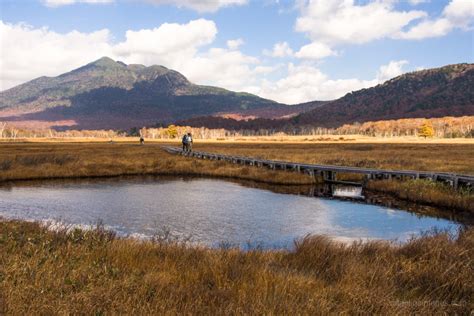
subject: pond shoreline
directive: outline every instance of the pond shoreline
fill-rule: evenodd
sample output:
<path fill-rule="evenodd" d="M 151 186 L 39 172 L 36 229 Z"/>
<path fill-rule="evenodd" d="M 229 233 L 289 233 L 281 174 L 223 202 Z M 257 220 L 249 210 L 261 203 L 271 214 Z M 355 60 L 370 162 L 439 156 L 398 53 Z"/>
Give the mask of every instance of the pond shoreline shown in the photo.
<path fill-rule="evenodd" d="M 32 177 L 18 178 L 10 180 L 0 180 L 0 186 L 4 185 L 34 181 L 76 180 L 99 179 L 115 179 L 140 176 L 167 177 L 180 177 L 199 178 L 228 181 L 233 182 L 248 182 L 263 186 L 267 185 L 271 186 L 280 187 L 285 191 L 283 188 L 287 188 L 296 190 L 299 188 L 308 188 L 312 186 L 326 184 L 321 178 L 319 182 L 301 183 L 291 183 L 266 181 L 259 178 L 251 178 L 245 177 L 209 174 L 197 171 L 198 172 L 159 172 L 137 173 L 125 173 L 110 175 L 85 175 L 42 177 Z M 393 186 L 389 188 L 378 188 L 376 185 L 382 181 L 372 181 L 368 186 L 361 184 L 363 190 L 373 196 L 383 194 L 382 199 L 393 198 L 413 204 L 408 206 L 412 209 L 411 212 L 418 213 L 417 208 L 430 207 L 437 209 L 426 213 L 420 213 L 423 215 L 434 216 L 449 219 L 454 219 L 470 225 L 474 224 L 473 206 L 461 207 L 454 205 L 447 206 L 441 203 L 436 203 L 430 200 L 418 197 L 414 198 L 401 194 L 401 186 Z M 320 197 L 343 200 L 352 200 L 356 202 L 386 206 L 387 204 L 383 202 L 373 203 L 362 200 L 341 197 L 321 196 Z M 397 208 L 402 209 L 405 205 Z"/>
<path fill-rule="evenodd" d="M 251 240 L 271 248 L 286 247 L 294 238 L 310 233 L 319 233 L 343 239 L 372 238 L 405 240 L 408 236 L 435 227 L 442 229 L 470 223 L 464 219 L 450 216 L 434 208 L 427 208 L 386 197 L 382 194 L 362 193 L 362 188 L 332 185 L 304 186 L 276 186 L 249 181 L 196 177 L 127 176 L 110 178 L 70 179 L 12 182 L 0 187 L 0 198 L 4 202 L 0 209 L 0 214 L 8 218 L 47 220 L 54 219 L 72 224 L 87 225 L 101 220 L 107 225 L 121 234 L 140 234 L 150 236 L 163 227 L 167 227 L 179 236 L 188 235 L 197 241 L 204 241 L 209 244 L 228 242 L 241 244 Z M 204 231 L 213 231 L 211 239 L 202 239 Z"/>

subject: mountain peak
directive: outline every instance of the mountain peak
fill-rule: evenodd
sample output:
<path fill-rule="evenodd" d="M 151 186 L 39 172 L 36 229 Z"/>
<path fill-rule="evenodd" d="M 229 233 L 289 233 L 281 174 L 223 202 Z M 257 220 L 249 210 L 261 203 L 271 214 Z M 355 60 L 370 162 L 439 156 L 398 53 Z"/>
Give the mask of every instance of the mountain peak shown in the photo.
<path fill-rule="evenodd" d="M 104 57 L 101 58 L 95 61 L 90 63 L 87 65 L 85 66 L 94 66 L 108 68 L 114 68 L 121 67 L 119 68 L 126 66 L 123 62 L 117 62 L 112 59 L 112 58 L 104 56 Z"/>
<path fill-rule="evenodd" d="M 158 122 L 170 122 L 195 116 L 211 115 L 222 112 L 240 113 L 245 109 L 266 109 L 273 106 L 286 107 L 282 105 L 276 105 L 273 101 L 262 99 L 252 95 L 244 95 L 222 89 L 195 85 L 188 81 L 185 76 L 174 70 L 158 65 L 145 66 L 138 64 L 128 65 L 120 61 L 116 61 L 108 57 L 103 57 L 86 65 L 56 77 L 37 79 L 0 93 L 0 117 L 2 110 L 7 110 L 11 113 L 21 113 L 22 117 L 15 117 L 15 122 L 22 120 L 33 121 L 46 119 L 51 122 L 59 120 L 74 120 L 77 124 L 74 128 L 96 129 L 109 128 L 125 129 L 135 126 L 142 126 L 154 124 Z"/>

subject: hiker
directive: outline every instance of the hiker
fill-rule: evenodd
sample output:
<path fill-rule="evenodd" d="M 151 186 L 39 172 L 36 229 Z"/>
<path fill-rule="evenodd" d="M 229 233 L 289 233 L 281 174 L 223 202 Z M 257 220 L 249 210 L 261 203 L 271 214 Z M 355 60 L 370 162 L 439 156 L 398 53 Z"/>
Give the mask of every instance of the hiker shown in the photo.
<path fill-rule="evenodd" d="M 182 139 L 182 148 L 184 154 L 187 150 L 188 139 L 188 135 L 186 134 L 185 133 Z"/>
<path fill-rule="evenodd" d="M 191 133 L 188 133 L 187 136 L 187 151 L 189 152 L 193 151 L 192 150 L 193 139 Z"/>

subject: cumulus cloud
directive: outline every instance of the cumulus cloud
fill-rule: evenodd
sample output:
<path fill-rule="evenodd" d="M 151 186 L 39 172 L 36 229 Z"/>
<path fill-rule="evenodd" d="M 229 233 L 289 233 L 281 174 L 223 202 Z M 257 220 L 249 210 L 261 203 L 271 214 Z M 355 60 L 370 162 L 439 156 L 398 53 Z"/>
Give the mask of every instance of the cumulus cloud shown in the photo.
<path fill-rule="evenodd" d="M 295 27 L 296 31 L 307 33 L 310 38 L 314 41 L 324 43 L 328 45 L 347 44 L 360 44 L 383 38 L 390 37 L 400 32 L 405 27 L 416 20 L 425 17 L 426 13 L 422 11 L 413 10 L 407 11 L 397 11 L 394 7 L 393 1 L 375 1 L 362 5 L 355 4 L 354 0 L 334 0 L 330 1 L 322 0 L 314 0 L 310 1 L 299 1 L 299 7 L 301 15 L 297 19 Z"/>
<path fill-rule="evenodd" d="M 287 69 L 288 73 L 286 77 L 274 82 L 264 80 L 259 88 L 253 92 L 265 97 L 281 102 L 292 104 L 306 102 L 316 100 L 332 100 L 340 97 L 349 92 L 374 86 L 403 73 L 402 67 L 409 62 L 402 60 L 400 61 L 391 61 L 386 65 L 380 67 L 374 79 L 368 80 L 363 80 L 355 78 L 343 79 L 332 79 L 326 74 L 319 69 L 311 65 L 296 65 L 289 63 Z"/>
<path fill-rule="evenodd" d="M 264 50 L 262 54 L 273 57 L 283 57 L 292 56 L 293 54 L 293 50 L 292 50 L 287 42 L 279 42 L 275 44 L 274 44 L 273 48 L 270 52 L 270 50 Z"/>
<path fill-rule="evenodd" d="M 301 47 L 299 51 L 295 53 L 295 57 L 305 59 L 321 59 L 330 56 L 336 55 L 338 54 L 327 45 L 323 43 L 314 42 L 312 43 Z"/>
<path fill-rule="evenodd" d="M 274 67 L 261 65 L 259 59 L 244 54 L 238 50 L 241 40 L 230 40 L 227 48 L 206 47 L 215 41 L 217 28 L 214 22 L 206 19 L 197 19 L 184 24 L 166 23 L 152 29 L 128 30 L 123 41 L 115 43 L 109 30 L 105 29 L 89 33 L 82 33 L 77 31 L 61 34 L 46 28 L 36 28 L 23 24 L 11 24 L 0 21 L 0 36 L 3 46 L 9 49 L 2 51 L 0 62 L 0 89 L 3 90 L 40 76 L 55 76 L 105 56 L 128 63 L 138 63 L 147 65 L 160 64 L 181 72 L 192 81 L 203 84 L 213 84 L 232 89 L 242 90 L 244 86 L 255 83 L 257 76 L 273 71 Z"/>
<path fill-rule="evenodd" d="M 257 58 L 245 55 L 239 51 L 220 48 L 212 48 L 206 52 L 186 61 L 180 66 L 185 74 L 194 81 L 203 84 L 211 84 L 235 90 L 240 90 L 243 84 L 254 79 L 254 66 L 260 62 Z"/>
<path fill-rule="evenodd" d="M 175 69 L 181 69 L 182 64 L 188 59 L 194 58 L 199 48 L 213 42 L 217 33 L 217 28 L 214 22 L 204 19 L 197 19 L 184 24 L 170 23 L 165 23 L 157 28 L 151 29 L 145 29 L 137 31 L 127 30 L 125 37 L 125 41 L 115 44 L 110 45 L 110 55 L 130 63 L 140 63 L 148 65 L 157 63 L 162 64 Z"/>
<path fill-rule="evenodd" d="M 431 0 L 408 0 L 408 2 L 412 5 L 418 5 L 422 3 L 426 3 L 430 1 Z"/>
<path fill-rule="evenodd" d="M 10 24 L 0 21 L 0 35 L 2 47 L 9 47 L 2 51 L 2 58 L 0 58 L 0 89 L 5 89 L 42 75 L 53 76 L 80 66 L 111 52 L 111 33 L 106 29 L 100 30 L 90 33 L 83 33 L 75 31 L 64 34 L 57 33 L 45 28 L 36 28 L 23 24 Z"/>
<path fill-rule="evenodd" d="M 417 40 L 426 38 L 443 36 L 457 28 L 465 30 L 472 30 L 474 23 L 474 2 L 465 0 L 452 0 L 443 10 L 441 16 L 436 19 L 426 19 L 410 28 L 408 31 L 400 31 L 395 37 L 402 39 L 408 39 Z"/>
<path fill-rule="evenodd" d="M 400 75 L 404 73 L 403 67 L 408 64 L 408 60 L 400 60 L 398 61 L 390 61 L 389 64 L 381 66 L 377 74 L 377 81 L 381 83 L 385 81 Z"/>
<path fill-rule="evenodd" d="M 79 3 L 96 4 L 102 4 L 111 3 L 115 1 L 113 0 L 43 0 L 42 3 L 47 6 L 50 7 L 58 7 L 66 5 L 70 5 Z"/>
<path fill-rule="evenodd" d="M 244 44 L 244 40 L 241 38 L 233 40 L 228 40 L 226 43 L 228 48 L 232 50 L 238 49 L 240 46 Z"/>

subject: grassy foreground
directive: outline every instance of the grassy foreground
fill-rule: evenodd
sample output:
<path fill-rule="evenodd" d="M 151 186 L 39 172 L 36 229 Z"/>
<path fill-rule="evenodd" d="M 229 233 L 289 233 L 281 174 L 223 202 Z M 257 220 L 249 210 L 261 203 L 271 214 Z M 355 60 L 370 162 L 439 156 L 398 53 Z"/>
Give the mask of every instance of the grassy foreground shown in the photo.
<path fill-rule="evenodd" d="M 432 314 L 468 314 L 474 307 L 474 276 L 472 264 L 474 257 L 474 229 L 464 230 L 455 240 L 444 233 L 436 233 L 413 240 L 401 246 L 383 242 L 355 243 L 347 245 L 332 242 L 321 236 L 309 237 L 298 242 L 294 251 L 253 251 L 245 252 L 235 249 L 207 249 L 162 241 L 146 242 L 129 239 L 119 239 L 100 228 L 94 231 L 51 231 L 34 223 L 0 220 L 0 314 L 220 314 L 319 314 L 323 313 Z"/>

